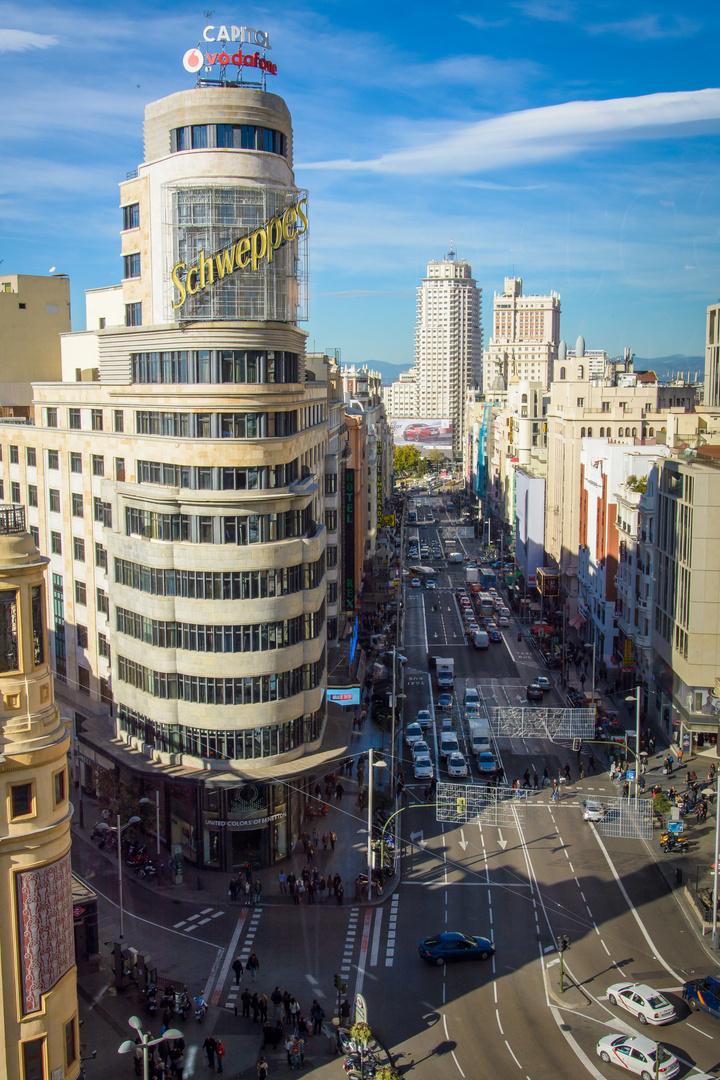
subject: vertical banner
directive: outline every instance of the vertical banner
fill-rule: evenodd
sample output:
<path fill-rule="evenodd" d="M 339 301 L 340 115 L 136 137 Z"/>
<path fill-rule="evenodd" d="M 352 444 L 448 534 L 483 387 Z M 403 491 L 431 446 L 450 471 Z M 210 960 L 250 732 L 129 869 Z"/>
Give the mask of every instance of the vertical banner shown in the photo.
<path fill-rule="evenodd" d="M 353 469 L 348 468 L 344 469 L 343 493 L 343 568 L 344 594 L 343 599 L 344 611 L 355 611 L 355 475 Z"/>

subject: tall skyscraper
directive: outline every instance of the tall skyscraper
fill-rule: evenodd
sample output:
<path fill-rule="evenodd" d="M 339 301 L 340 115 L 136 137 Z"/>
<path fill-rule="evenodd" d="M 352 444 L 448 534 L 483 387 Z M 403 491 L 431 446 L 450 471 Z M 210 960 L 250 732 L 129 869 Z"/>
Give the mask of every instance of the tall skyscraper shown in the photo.
<path fill-rule="evenodd" d="M 486 395 L 507 390 L 509 379 L 514 377 L 528 382 L 541 382 L 546 388 L 554 378 L 554 368 L 560 337 L 560 294 L 522 296 L 522 278 L 505 278 L 503 293 L 494 293 L 493 316 L 493 335 L 483 356 L 483 387 Z"/>
<path fill-rule="evenodd" d="M 417 291 L 417 317 L 415 339 L 418 414 L 422 419 L 445 418 L 452 421 L 454 455 L 462 454 L 464 443 L 464 409 L 467 388 L 480 385 L 482 355 L 481 292 L 473 278 L 470 263 L 459 259 L 452 249 L 442 260 L 429 262 L 426 275 Z"/>

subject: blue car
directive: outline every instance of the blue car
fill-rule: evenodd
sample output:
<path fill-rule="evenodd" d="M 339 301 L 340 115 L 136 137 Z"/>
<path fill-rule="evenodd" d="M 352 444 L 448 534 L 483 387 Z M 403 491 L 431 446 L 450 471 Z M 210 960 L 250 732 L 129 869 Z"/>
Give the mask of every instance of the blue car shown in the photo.
<path fill-rule="evenodd" d="M 489 631 L 489 637 L 491 642 L 496 643 L 502 643 L 502 635 L 498 629 L 494 629 Z"/>
<path fill-rule="evenodd" d="M 473 959 L 487 960 L 494 954 L 495 950 L 490 940 L 486 938 L 465 935 L 457 932 L 445 932 L 420 942 L 419 952 L 422 959 L 429 963 L 439 966 L 452 961 Z"/>

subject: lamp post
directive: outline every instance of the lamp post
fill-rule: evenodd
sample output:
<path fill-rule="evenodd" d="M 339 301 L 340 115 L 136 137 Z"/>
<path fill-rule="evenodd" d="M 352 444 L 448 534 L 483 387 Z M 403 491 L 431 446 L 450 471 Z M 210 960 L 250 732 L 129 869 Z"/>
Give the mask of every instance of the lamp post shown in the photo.
<path fill-rule="evenodd" d="M 367 827 L 368 831 L 367 850 L 368 882 L 368 901 L 372 896 L 372 871 L 373 867 L 372 848 L 373 787 L 373 767 L 387 767 L 385 761 L 374 761 L 374 752 L 372 747 L 370 747 L 368 761 L 369 765 L 368 780 L 368 816 Z"/>
<path fill-rule="evenodd" d="M 639 778 L 638 774 L 640 765 L 639 752 L 640 722 L 640 684 L 635 685 L 635 693 L 624 698 L 627 703 L 635 702 L 636 708 L 636 730 L 635 728 L 636 763 L 634 787 L 634 797 L 637 802 L 639 790 Z"/>
<path fill-rule="evenodd" d="M 143 1052 L 143 1080 L 149 1080 L 149 1049 L 166 1040 L 183 1039 L 183 1034 L 180 1030 L 173 1028 L 166 1029 L 164 1033 L 157 1039 L 153 1039 L 149 1032 L 142 1033 L 142 1021 L 136 1016 L 131 1016 L 128 1021 L 129 1026 L 136 1030 L 140 1040 L 139 1044 L 132 1040 L 125 1040 L 118 1049 L 119 1054 L 134 1052 L 139 1045 Z"/>
<path fill-rule="evenodd" d="M 118 812 L 117 817 L 117 845 L 118 867 L 119 910 L 120 935 L 120 942 L 124 937 L 124 921 L 123 898 L 122 857 L 122 834 L 126 829 L 132 825 L 140 822 L 140 817 L 136 816 L 132 816 L 122 828 L 121 823 L 120 815 Z"/>
<path fill-rule="evenodd" d="M 156 825 L 156 838 L 157 856 L 158 866 L 161 852 L 160 831 L 160 800 L 159 802 L 160 793 L 158 788 L 155 792 Z M 139 800 L 140 805 L 152 805 L 153 800 L 145 797 Z"/>

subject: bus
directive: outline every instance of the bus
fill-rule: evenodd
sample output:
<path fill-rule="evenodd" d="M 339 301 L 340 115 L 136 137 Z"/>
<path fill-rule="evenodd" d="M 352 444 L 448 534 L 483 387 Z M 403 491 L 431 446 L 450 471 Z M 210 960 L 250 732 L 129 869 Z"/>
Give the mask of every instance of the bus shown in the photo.
<path fill-rule="evenodd" d="M 484 616 L 491 616 L 494 611 L 494 602 L 492 596 L 487 592 L 481 592 L 478 597 L 477 601 L 480 614 Z"/>

